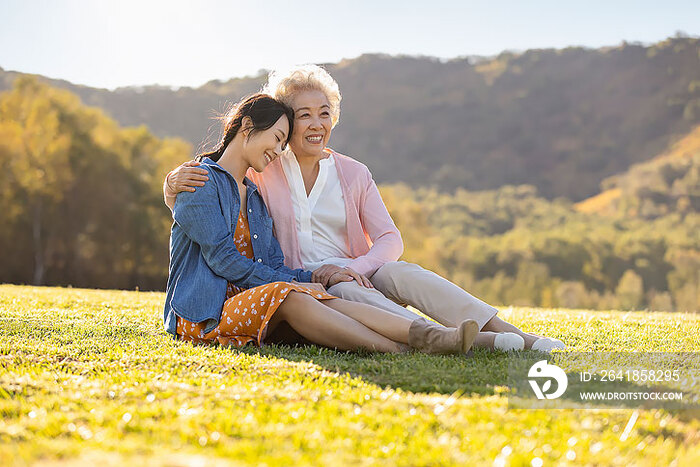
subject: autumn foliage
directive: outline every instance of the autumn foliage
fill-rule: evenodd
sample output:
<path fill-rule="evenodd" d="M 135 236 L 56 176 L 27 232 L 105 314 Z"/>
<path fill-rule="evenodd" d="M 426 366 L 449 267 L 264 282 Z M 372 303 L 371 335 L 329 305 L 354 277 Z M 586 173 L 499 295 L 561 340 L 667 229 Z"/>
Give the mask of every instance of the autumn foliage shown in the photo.
<path fill-rule="evenodd" d="M 13 89 L 0 95 L 0 198 L 3 208 L 0 212 L 0 255 L 3 265 L 0 271 L 0 282 L 64 285 L 95 287 L 161 289 L 167 274 L 170 217 L 161 200 L 161 181 L 168 170 L 190 156 L 190 146 L 181 140 L 155 138 L 145 127 L 122 128 L 99 109 L 84 106 L 76 96 L 66 91 L 56 89 L 30 78 L 22 77 L 17 80 Z"/>

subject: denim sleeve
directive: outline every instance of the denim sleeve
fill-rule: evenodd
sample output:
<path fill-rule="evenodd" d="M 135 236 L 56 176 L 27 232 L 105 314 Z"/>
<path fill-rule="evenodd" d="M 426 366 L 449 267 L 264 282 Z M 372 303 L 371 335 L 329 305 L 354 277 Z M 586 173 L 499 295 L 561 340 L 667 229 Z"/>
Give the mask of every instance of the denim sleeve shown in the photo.
<path fill-rule="evenodd" d="M 269 256 L 270 260 L 270 266 L 280 272 L 292 275 L 299 282 L 305 282 L 310 283 L 312 280 L 312 275 L 311 271 L 306 271 L 302 269 L 292 269 L 284 265 L 284 256 L 279 243 L 273 233 L 271 240 Z"/>
<path fill-rule="evenodd" d="M 176 222 L 193 242 L 199 245 L 205 261 L 214 273 L 243 288 L 249 288 L 277 281 L 289 281 L 295 278 L 292 274 L 276 270 L 264 264 L 258 263 L 241 255 L 236 248 L 234 241 L 232 230 L 228 225 L 221 211 L 216 183 L 210 181 L 193 192 L 183 192 L 178 195 L 173 212 L 173 217 Z"/>

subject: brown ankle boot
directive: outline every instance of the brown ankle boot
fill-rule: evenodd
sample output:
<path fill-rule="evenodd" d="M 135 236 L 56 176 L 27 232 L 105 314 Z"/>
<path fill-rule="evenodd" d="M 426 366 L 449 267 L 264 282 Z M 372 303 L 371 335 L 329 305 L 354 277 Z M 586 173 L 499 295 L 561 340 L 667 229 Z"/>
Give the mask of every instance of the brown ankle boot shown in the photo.
<path fill-rule="evenodd" d="M 465 320 L 456 328 L 449 328 L 429 322 L 422 318 L 413 321 L 409 329 L 408 344 L 412 347 L 425 353 L 434 354 L 456 354 L 468 352 L 472 345 L 475 338 L 479 331 L 478 324 L 473 320 Z"/>

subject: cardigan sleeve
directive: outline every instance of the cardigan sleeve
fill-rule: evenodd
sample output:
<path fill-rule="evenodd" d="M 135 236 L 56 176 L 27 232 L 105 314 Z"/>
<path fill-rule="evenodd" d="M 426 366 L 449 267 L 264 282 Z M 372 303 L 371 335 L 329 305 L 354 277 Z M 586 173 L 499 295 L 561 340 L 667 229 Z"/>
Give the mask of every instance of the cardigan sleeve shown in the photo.
<path fill-rule="evenodd" d="M 177 193 L 173 192 L 170 188 L 168 183 L 168 179 L 172 172 L 171 170 L 166 176 L 164 180 L 163 187 L 164 202 L 169 209 L 173 211 L 175 205 Z"/>
<path fill-rule="evenodd" d="M 401 236 L 390 215 L 382 199 L 378 189 L 368 169 L 364 169 L 364 189 L 359 199 L 358 206 L 360 221 L 365 234 L 373 244 L 367 253 L 354 259 L 348 266 L 357 272 L 369 277 L 387 262 L 397 261 L 402 254 L 404 248 Z"/>

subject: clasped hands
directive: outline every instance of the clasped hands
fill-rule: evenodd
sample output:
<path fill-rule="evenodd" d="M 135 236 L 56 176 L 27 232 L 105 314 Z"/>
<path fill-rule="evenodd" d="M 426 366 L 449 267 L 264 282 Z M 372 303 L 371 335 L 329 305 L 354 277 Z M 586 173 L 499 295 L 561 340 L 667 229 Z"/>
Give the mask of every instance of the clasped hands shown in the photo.
<path fill-rule="evenodd" d="M 374 288 L 372 284 L 367 277 L 357 272 L 350 268 L 327 264 L 318 268 L 312 272 L 312 282 L 320 283 L 327 288 L 341 282 L 349 282 L 354 280 L 361 286 L 369 288 Z"/>

